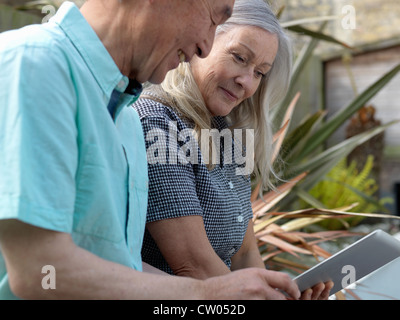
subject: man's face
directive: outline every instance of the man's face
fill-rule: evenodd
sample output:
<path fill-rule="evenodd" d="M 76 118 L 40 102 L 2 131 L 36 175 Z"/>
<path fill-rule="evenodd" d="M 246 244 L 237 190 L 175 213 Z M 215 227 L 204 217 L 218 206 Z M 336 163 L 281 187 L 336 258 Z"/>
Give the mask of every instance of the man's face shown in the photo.
<path fill-rule="evenodd" d="M 190 61 L 193 56 L 197 55 L 202 58 L 206 57 L 210 52 L 214 39 L 217 26 L 225 22 L 231 15 L 233 8 L 234 0 L 162 0 L 158 1 L 154 1 L 154 5 L 159 5 L 157 14 L 158 19 L 152 22 L 154 26 L 151 29 L 158 34 L 150 34 L 143 50 L 147 52 L 147 56 L 142 59 L 140 66 L 133 66 L 136 74 L 136 79 L 140 82 L 149 81 L 153 83 L 160 83 L 164 80 L 165 76 L 168 71 L 177 67 L 181 61 Z"/>

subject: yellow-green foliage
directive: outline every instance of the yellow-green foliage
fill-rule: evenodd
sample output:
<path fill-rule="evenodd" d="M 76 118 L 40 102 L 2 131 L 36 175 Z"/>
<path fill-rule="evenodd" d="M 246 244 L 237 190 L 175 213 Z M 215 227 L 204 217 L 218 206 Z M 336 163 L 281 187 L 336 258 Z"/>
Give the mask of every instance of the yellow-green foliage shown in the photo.
<path fill-rule="evenodd" d="M 383 205 L 392 201 L 389 197 L 378 200 L 374 194 L 378 189 L 377 183 L 370 175 L 374 162 L 373 156 L 369 155 L 361 172 L 358 172 L 355 160 L 348 166 L 346 159 L 342 159 L 327 175 L 327 176 L 311 189 L 309 193 L 315 198 L 323 204 L 326 208 L 331 209 L 337 208 L 354 203 L 359 204 L 351 210 L 351 212 L 370 213 L 377 213 L 382 212 Z M 364 218 L 360 217 L 344 219 L 340 222 L 336 220 L 329 219 L 329 221 L 325 221 L 321 224 L 330 229 L 336 229 L 344 227 L 354 226 Z"/>

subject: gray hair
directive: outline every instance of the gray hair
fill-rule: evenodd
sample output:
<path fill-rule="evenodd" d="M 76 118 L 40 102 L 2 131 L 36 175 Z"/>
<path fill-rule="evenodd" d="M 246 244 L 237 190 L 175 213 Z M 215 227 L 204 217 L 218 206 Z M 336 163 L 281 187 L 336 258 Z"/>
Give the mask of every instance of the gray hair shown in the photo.
<path fill-rule="evenodd" d="M 229 116 L 232 125 L 236 127 L 252 127 L 255 131 L 255 171 L 256 181 L 261 181 L 263 187 L 261 190 L 274 187 L 270 182 L 270 173 L 275 174 L 273 170 L 271 161 L 273 150 L 273 142 L 272 125 L 269 118 L 269 110 L 279 105 L 285 96 L 289 87 L 292 70 L 292 47 L 290 39 L 267 3 L 263 0 L 236 0 L 232 16 L 227 22 L 217 28 L 217 35 L 228 31 L 237 26 L 251 26 L 258 27 L 271 33 L 277 36 L 279 44 L 278 49 L 273 65 L 268 74 L 262 81 L 253 97 L 249 98 L 231 112 Z"/>
<path fill-rule="evenodd" d="M 272 68 L 269 73 L 269 77 L 273 77 L 276 83 L 269 84 L 270 88 L 275 90 L 269 90 L 269 95 L 273 106 L 286 94 L 290 82 L 292 63 L 292 50 L 291 41 L 267 3 L 263 0 L 236 0 L 232 16 L 222 25 L 218 26 L 216 33 L 217 35 L 228 31 L 236 26 L 251 26 L 258 27 L 277 36 L 279 43 L 278 51 Z"/>

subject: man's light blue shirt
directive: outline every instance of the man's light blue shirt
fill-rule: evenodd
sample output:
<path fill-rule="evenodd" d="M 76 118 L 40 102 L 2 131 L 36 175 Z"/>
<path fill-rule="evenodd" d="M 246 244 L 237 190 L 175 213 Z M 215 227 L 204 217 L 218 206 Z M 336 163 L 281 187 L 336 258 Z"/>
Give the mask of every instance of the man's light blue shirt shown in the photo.
<path fill-rule="evenodd" d="M 141 252 L 147 206 L 148 183 L 146 153 L 142 128 L 137 113 L 130 105 L 138 96 L 124 93 L 130 80 L 122 75 L 112 58 L 95 33 L 74 4 L 65 2 L 48 24 L 28 26 L 19 30 L 6 32 L 0 35 L 0 219 L 18 219 L 26 223 L 43 228 L 72 234 L 73 239 L 77 245 L 103 258 L 140 270 L 142 269 Z M 4 258 L 0 253 L 0 299 L 15 298 L 9 287 Z M 112 96 L 116 107 L 115 115 L 111 116 L 108 109 Z"/>

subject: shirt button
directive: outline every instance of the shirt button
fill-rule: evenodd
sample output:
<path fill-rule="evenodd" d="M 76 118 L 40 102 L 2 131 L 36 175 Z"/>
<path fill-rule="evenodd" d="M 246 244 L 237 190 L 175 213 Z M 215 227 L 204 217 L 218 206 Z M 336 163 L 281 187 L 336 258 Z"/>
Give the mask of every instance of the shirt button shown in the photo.
<path fill-rule="evenodd" d="M 232 182 L 230 181 L 229 180 L 229 185 L 230 189 L 233 189 L 234 187 Z"/>
<path fill-rule="evenodd" d="M 243 220 L 244 220 L 242 215 L 239 215 L 237 218 L 238 222 L 243 222 Z"/>
<path fill-rule="evenodd" d="M 124 90 L 125 89 L 125 85 L 126 85 L 124 80 L 120 80 L 117 86 L 118 88 L 119 89 Z"/>
<path fill-rule="evenodd" d="M 231 255 L 235 252 L 235 248 L 232 248 L 229 252 L 230 256 Z"/>

